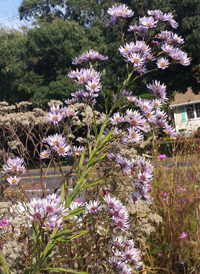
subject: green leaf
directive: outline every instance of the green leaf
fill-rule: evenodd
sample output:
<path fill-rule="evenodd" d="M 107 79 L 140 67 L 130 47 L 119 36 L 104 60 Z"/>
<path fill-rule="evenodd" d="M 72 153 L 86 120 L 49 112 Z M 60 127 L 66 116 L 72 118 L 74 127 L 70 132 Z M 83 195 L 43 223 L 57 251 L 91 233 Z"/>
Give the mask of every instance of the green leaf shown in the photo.
<path fill-rule="evenodd" d="M 70 269 L 60 268 L 45 268 L 42 270 L 47 270 L 51 272 L 59 272 L 68 273 L 83 274 L 89 274 L 86 272 L 82 271 L 78 271 Z"/>
<path fill-rule="evenodd" d="M 4 274 L 10 274 L 10 271 L 6 261 L 1 250 L 0 251 L 0 265 L 2 265 L 4 272 Z"/>
<path fill-rule="evenodd" d="M 31 268 L 25 268 L 24 273 L 22 274 L 30 274 Z"/>
<path fill-rule="evenodd" d="M 89 154 L 90 156 L 92 151 L 91 148 L 91 144 L 92 144 L 90 139 L 89 132 L 88 130 L 87 138 L 88 144 Z"/>
<path fill-rule="evenodd" d="M 93 120 L 92 122 L 92 126 L 95 136 L 96 141 L 97 140 L 98 132 L 97 133 L 97 128 Z"/>
<path fill-rule="evenodd" d="M 33 231 L 34 241 L 35 245 L 37 245 L 38 231 L 36 224 L 35 226 L 35 221 L 30 222 L 32 223 Z"/>
<path fill-rule="evenodd" d="M 83 162 L 85 155 L 86 152 L 86 148 L 85 148 L 81 156 L 78 167 L 77 172 L 77 182 L 79 179 L 79 177 L 83 163 Z"/>
<path fill-rule="evenodd" d="M 114 131 L 115 130 L 111 130 L 105 137 L 101 142 L 101 145 L 107 141 L 108 141 L 108 140 L 113 133 Z"/>
<path fill-rule="evenodd" d="M 93 162 L 97 160 L 99 155 L 109 147 L 109 144 L 108 146 L 104 146 L 101 150 L 96 152 L 91 159 L 88 160 L 87 165 L 87 166 L 91 166 L 92 165 L 93 167 Z"/>
<path fill-rule="evenodd" d="M 54 240 L 53 243 L 54 245 L 61 242 L 69 242 L 84 235 L 88 232 L 88 230 L 84 230 L 79 233 L 70 237 L 71 238 L 56 238 L 55 242 Z"/>
<path fill-rule="evenodd" d="M 126 96 L 122 98 L 117 102 L 117 106 L 118 106 L 124 102 L 127 97 L 128 96 Z"/>
<path fill-rule="evenodd" d="M 80 190 L 82 186 L 85 183 L 86 179 L 82 179 L 81 181 L 77 182 L 77 183 L 76 187 L 72 190 L 67 199 L 65 205 L 66 208 L 69 207 L 74 198 L 78 195 Z"/>
<path fill-rule="evenodd" d="M 98 162 L 102 159 L 106 157 L 105 156 L 108 154 L 106 153 L 103 154 L 96 158 L 94 160 L 90 165 L 92 167 Z"/>
<path fill-rule="evenodd" d="M 85 187 L 82 189 L 84 190 L 97 185 L 106 179 L 108 177 L 105 177 L 101 179 L 89 184 Z"/>
<path fill-rule="evenodd" d="M 56 239 L 62 236 L 66 236 L 65 235 L 71 234 L 80 230 L 82 229 L 80 228 L 79 228 L 75 230 L 66 230 L 59 233 L 52 238 L 55 239 Z"/>

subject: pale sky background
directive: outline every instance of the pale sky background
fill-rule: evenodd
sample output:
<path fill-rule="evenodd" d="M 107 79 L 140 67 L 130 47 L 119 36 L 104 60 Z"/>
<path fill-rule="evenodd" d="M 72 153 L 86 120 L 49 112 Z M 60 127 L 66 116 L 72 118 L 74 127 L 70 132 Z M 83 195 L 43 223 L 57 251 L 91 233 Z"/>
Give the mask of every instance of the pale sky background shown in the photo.
<path fill-rule="evenodd" d="M 0 28 L 18 28 L 23 25 L 27 23 L 19 20 L 19 15 L 18 8 L 22 2 L 22 0 L 0 0 Z"/>

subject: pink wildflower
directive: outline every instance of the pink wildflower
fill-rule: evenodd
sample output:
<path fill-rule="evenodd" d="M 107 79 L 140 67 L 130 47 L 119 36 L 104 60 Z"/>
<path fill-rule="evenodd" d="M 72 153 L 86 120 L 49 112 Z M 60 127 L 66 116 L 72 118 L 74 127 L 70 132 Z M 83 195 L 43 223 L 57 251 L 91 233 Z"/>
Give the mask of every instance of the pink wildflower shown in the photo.
<path fill-rule="evenodd" d="M 7 226 L 9 223 L 4 217 L 1 221 L 1 225 L 3 226 Z"/>
<path fill-rule="evenodd" d="M 181 238 L 183 239 L 187 237 L 188 235 L 188 233 L 187 232 L 183 232 L 180 237 Z"/>

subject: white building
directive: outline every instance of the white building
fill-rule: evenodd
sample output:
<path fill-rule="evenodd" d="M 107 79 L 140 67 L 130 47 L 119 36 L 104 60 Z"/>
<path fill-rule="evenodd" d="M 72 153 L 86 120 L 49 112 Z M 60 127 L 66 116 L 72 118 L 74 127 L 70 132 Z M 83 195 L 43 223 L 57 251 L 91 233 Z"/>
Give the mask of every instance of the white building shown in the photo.
<path fill-rule="evenodd" d="M 176 94 L 173 101 L 170 103 L 169 107 L 172 112 L 173 112 L 176 131 L 177 133 L 183 131 L 184 131 L 186 135 L 189 135 L 195 131 L 199 126 L 200 128 L 200 94 L 195 94 L 193 93 L 191 88 L 188 88 L 187 92 L 185 94 L 179 93 Z"/>

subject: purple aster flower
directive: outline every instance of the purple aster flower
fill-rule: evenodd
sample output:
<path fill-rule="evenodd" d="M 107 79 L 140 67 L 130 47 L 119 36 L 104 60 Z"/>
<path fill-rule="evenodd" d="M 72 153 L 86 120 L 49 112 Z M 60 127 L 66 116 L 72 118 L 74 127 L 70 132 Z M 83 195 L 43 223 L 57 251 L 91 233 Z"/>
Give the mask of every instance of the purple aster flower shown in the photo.
<path fill-rule="evenodd" d="M 186 54 L 180 58 L 180 64 L 184 65 L 185 66 L 189 66 L 191 62 L 191 60 L 188 56 L 187 58 L 187 54 Z"/>
<path fill-rule="evenodd" d="M 141 25 L 138 27 L 138 32 L 139 34 L 144 36 L 148 31 L 148 28 Z"/>
<path fill-rule="evenodd" d="M 63 115 L 60 113 L 54 113 L 50 112 L 49 112 L 47 117 L 46 115 L 46 120 L 50 122 L 54 122 L 52 123 L 57 124 L 63 119 Z"/>
<path fill-rule="evenodd" d="M 9 157 L 7 161 L 6 166 L 4 170 L 8 170 L 7 171 L 9 170 L 9 172 L 7 172 L 7 173 L 15 171 L 17 171 L 21 173 L 24 173 L 25 171 L 25 167 L 23 166 L 24 160 L 25 159 L 17 157 L 13 159 L 12 159 Z M 4 173 L 3 171 L 2 173 Z"/>
<path fill-rule="evenodd" d="M 130 248 L 126 247 L 125 250 L 125 255 L 127 263 L 129 260 L 130 262 L 133 261 L 131 262 L 139 261 L 140 251 L 138 249 L 134 248 Z"/>
<path fill-rule="evenodd" d="M 115 197 L 111 197 L 110 194 L 108 194 L 102 199 L 104 199 L 107 205 L 107 208 L 105 209 L 109 210 L 114 209 L 116 207 L 121 206 L 121 202 Z"/>
<path fill-rule="evenodd" d="M 148 10 L 147 13 L 152 16 L 154 16 L 156 20 L 163 21 L 163 12 L 159 10 Z"/>
<path fill-rule="evenodd" d="M 118 49 L 123 56 L 126 57 L 128 57 L 126 56 L 130 54 L 129 53 L 133 51 L 132 45 L 127 43 L 126 43 L 123 48 L 121 45 L 119 49 L 118 47 Z"/>
<path fill-rule="evenodd" d="M 126 31 L 132 32 L 130 31 L 136 32 L 138 29 L 138 27 L 136 23 L 134 24 L 136 25 L 129 25 L 129 29 Z"/>
<path fill-rule="evenodd" d="M 127 61 L 133 63 L 133 66 L 136 67 L 140 67 L 144 64 L 146 60 L 146 56 L 143 55 L 143 57 L 141 54 L 137 53 L 131 53 L 127 60 L 129 60 Z"/>
<path fill-rule="evenodd" d="M 107 60 L 108 58 L 108 56 L 104 56 L 100 54 L 98 53 L 100 52 L 95 51 L 92 49 L 88 50 L 90 51 L 85 51 L 83 54 L 78 57 L 74 59 L 73 58 L 72 64 L 76 65 L 83 62 L 84 61 L 91 61 L 96 59 L 101 60 Z"/>
<path fill-rule="evenodd" d="M 160 31 L 162 32 L 158 34 L 157 37 L 157 38 L 162 40 L 166 42 L 172 42 L 172 38 L 173 34 L 171 31 Z"/>
<path fill-rule="evenodd" d="M 156 111 L 156 117 L 159 119 L 164 119 L 162 118 L 166 119 L 167 118 L 167 114 L 163 111 L 162 112 L 160 108 L 157 108 Z"/>
<path fill-rule="evenodd" d="M 53 194 L 49 194 L 46 199 L 48 199 L 46 200 L 50 203 L 60 204 L 62 199 L 60 198 L 62 197 L 58 197 L 55 193 Z"/>
<path fill-rule="evenodd" d="M 178 26 L 178 24 L 173 18 L 173 16 L 171 12 L 170 12 L 166 14 L 164 14 L 163 19 L 163 21 L 167 21 L 171 27 L 172 26 L 175 30 Z"/>
<path fill-rule="evenodd" d="M 124 122 L 124 117 L 122 116 L 120 116 L 119 112 L 115 113 L 114 112 L 113 118 L 109 118 L 110 121 L 114 124 L 118 124 Z"/>
<path fill-rule="evenodd" d="M 116 17 L 112 17 L 109 19 L 105 19 L 104 21 L 107 26 L 112 26 L 116 24 L 117 24 L 117 18 Z"/>
<path fill-rule="evenodd" d="M 86 203 L 86 206 L 85 206 L 88 213 L 98 213 L 103 207 L 103 205 L 99 205 L 99 201 L 90 201 L 88 205 L 88 203 Z"/>
<path fill-rule="evenodd" d="M 88 91 L 90 91 L 97 92 L 101 90 L 102 86 L 102 85 L 99 84 L 99 80 L 95 80 L 91 81 L 88 81 L 86 86 L 85 86 Z"/>
<path fill-rule="evenodd" d="M 58 219 L 56 216 L 52 216 L 54 217 L 49 218 L 49 220 L 46 220 L 43 225 L 42 228 L 46 230 L 51 231 L 55 228 L 61 228 L 63 226 L 62 222 L 63 224 L 63 219 L 62 217 Z"/>
<path fill-rule="evenodd" d="M 158 256 L 161 257 L 162 255 L 162 253 L 158 253 Z"/>
<path fill-rule="evenodd" d="M 148 112 L 152 111 L 153 107 L 150 100 L 148 100 L 144 99 L 144 100 L 140 98 L 139 99 L 137 103 L 137 106 L 139 106 L 143 112 Z"/>
<path fill-rule="evenodd" d="M 142 66 L 138 68 L 137 71 L 140 75 L 145 74 L 147 72 L 147 68 L 144 66 Z"/>
<path fill-rule="evenodd" d="M 169 67 L 169 63 L 170 64 L 168 59 L 167 58 L 163 58 L 163 57 L 159 59 L 158 59 L 157 63 L 156 63 L 158 68 L 160 68 L 164 70 L 165 69 Z"/>
<path fill-rule="evenodd" d="M 137 142 L 141 140 L 142 140 L 143 136 L 143 134 L 139 132 L 139 131 L 134 128 L 136 127 L 130 127 L 129 129 L 128 127 L 129 137 L 133 142 Z"/>
<path fill-rule="evenodd" d="M 16 185 L 18 184 L 21 179 L 20 177 L 15 176 L 13 177 L 11 176 L 7 178 L 6 179 L 11 186 Z"/>
<path fill-rule="evenodd" d="M 113 257 L 109 259 L 108 258 L 109 263 L 114 267 L 115 267 L 119 268 L 122 262 L 123 261 L 121 261 L 117 258 Z"/>
<path fill-rule="evenodd" d="M 68 106 L 69 105 L 76 103 L 78 100 L 78 98 L 71 98 L 73 99 L 69 99 L 65 100 L 65 102 Z"/>
<path fill-rule="evenodd" d="M 72 107 L 64 107 L 63 110 L 63 116 L 66 117 L 74 116 L 79 114 L 79 112 L 74 110 L 74 108 Z"/>
<path fill-rule="evenodd" d="M 132 103 L 136 104 L 138 100 L 136 96 L 128 96 L 127 98 L 127 102 L 128 101 Z"/>
<path fill-rule="evenodd" d="M 57 152 L 60 156 L 64 157 L 70 153 L 71 149 L 70 145 L 68 145 L 64 142 L 61 142 L 59 146 L 53 146 L 52 149 Z"/>
<path fill-rule="evenodd" d="M 127 109 L 126 112 L 125 120 L 129 123 L 134 127 L 136 127 L 140 129 L 142 129 L 146 122 L 146 119 L 143 119 L 140 113 L 137 111 L 136 110 L 134 111 Z"/>
<path fill-rule="evenodd" d="M 152 172 L 148 171 L 150 172 L 143 172 L 139 171 L 137 175 L 139 181 L 143 182 L 141 183 L 146 183 L 150 182 L 153 178 Z"/>
<path fill-rule="evenodd" d="M 132 269 L 126 265 L 124 265 L 124 266 L 119 272 L 119 274 L 132 274 Z"/>
<path fill-rule="evenodd" d="M 30 207 L 29 208 L 30 215 L 29 213 L 28 217 L 32 220 L 34 220 L 39 221 L 43 219 L 45 215 L 45 212 L 43 208 L 36 208 L 38 209 Z"/>
<path fill-rule="evenodd" d="M 174 139 L 178 136 L 177 135 L 175 128 L 174 128 L 170 125 L 168 125 L 166 124 L 163 129 L 163 130 L 166 134 L 170 136 L 170 138 Z"/>
<path fill-rule="evenodd" d="M 107 13 L 114 17 L 120 17 L 124 18 L 131 17 L 135 14 L 134 13 L 132 10 L 128 9 L 128 7 L 124 4 L 119 4 L 119 6 L 116 4 L 111 7 L 113 8 L 109 8 L 107 12 L 109 12 Z"/>
<path fill-rule="evenodd" d="M 122 219 L 118 217 L 119 218 L 114 218 L 115 226 L 116 224 L 116 229 L 119 229 L 124 231 L 129 228 L 130 225 L 129 224 L 127 220 L 126 219 Z"/>
<path fill-rule="evenodd" d="M 127 239 L 121 236 L 116 236 L 118 237 L 113 237 L 112 241 L 111 242 L 114 246 L 121 247 L 123 247 L 125 244 L 126 240 Z"/>
<path fill-rule="evenodd" d="M 139 18 L 139 23 L 145 27 L 149 28 L 153 28 L 156 27 L 158 21 L 156 19 L 156 22 L 152 16 L 151 17 L 147 17 L 143 16 L 145 17 Z"/>
<path fill-rule="evenodd" d="M 182 44 L 184 43 L 184 39 L 180 37 L 175 33 L 176 34 L 172 35 L 172 41 L 173 43 Z"/>
<path fill-rule="evenodd" d="M 142 196 L 142 195 L 134 190 L 132 194 L 129 195 L 129 197 L 132 203 L 137 204 L 140 200 L 141 202 Z"/>

